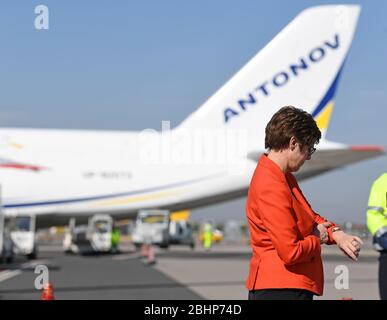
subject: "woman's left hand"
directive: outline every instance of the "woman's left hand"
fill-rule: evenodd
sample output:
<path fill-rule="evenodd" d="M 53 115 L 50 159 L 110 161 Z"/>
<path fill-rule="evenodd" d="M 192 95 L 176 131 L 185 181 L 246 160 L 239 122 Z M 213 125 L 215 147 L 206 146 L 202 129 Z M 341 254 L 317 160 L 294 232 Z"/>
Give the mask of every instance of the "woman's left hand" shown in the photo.
<path fill-rule="evenodd" d="M 333 238 L 340 249 L 349 257 L 353 260 L 357 262 L 359 254 L 363 242 L 359 237 L 355 236 L 353 236 L 342 231 L 338 231 L 333 233 Z"/>

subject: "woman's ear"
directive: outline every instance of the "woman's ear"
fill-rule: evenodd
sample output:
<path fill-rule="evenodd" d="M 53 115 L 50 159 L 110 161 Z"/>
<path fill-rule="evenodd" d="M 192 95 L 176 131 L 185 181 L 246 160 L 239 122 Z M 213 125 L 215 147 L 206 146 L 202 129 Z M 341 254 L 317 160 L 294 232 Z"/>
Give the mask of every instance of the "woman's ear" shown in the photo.
<path fill-rule="evenodd" d="M 289 147 L 291 151 L 295 150 L 295 149 L 297 145 L 297 141 L 294 136 L 292 136 L 289 141 Z"/>

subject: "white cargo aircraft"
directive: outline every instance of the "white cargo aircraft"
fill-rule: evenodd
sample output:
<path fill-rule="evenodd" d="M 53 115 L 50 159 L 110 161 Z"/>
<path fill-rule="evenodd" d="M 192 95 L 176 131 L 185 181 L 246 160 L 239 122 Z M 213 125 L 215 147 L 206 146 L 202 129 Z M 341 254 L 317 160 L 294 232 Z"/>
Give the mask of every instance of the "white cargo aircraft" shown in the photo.
<path fill-rule="evenodd" d="M 303 108 L 314 116 L 323 133 L 323 138 L 311 160 L 306 163 L 298 175 L 299 180 L 385 153 L 381 148 L 373 146 L 350 146 L 326 140 L 325 135 L 333 108 L 336 89 L 354 33 L 361 7 L 354 5 L 328 5 L 315 7 L 304 10 L 222 87 L 199 108 L 174 129 L 160 132 L 133 132 L 0 128 L 0 179 L 3 209 L 6 216 L 19 215 L 36 215 L 36 227 L 64 224 L 72 217 L 82 218 L 109 213 L 113 218 L 134 217 L 139 209 L 147 208 L 176 210 L 203 206 L 246 195 L 250 180 L 258 158 L 264 151 L 264 129 L 272 114 L 285 104 Z"/>

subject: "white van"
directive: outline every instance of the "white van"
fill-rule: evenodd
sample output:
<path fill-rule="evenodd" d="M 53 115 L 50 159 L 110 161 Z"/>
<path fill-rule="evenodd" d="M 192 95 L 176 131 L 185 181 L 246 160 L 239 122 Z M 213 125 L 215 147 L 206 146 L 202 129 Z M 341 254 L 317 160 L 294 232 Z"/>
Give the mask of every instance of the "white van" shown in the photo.
<path fill-rule="evenodd" d="M 140 247 L 144 243 L 149 244 L 153 244 L 158 245 L 163 248 L 167 248 L 169 245 L 169 234 L 170 212 L 167 210 L 140 210 L 138 214 L 132 236 L 132 240 L 136 247 Z"/>
<path fill-rule="evenodd" d="M 75 218 L 70 219 L 68 229 L 63 240 L 63 248 L 66 253 L 84 254 L 95 253 L 109 253 L 112 248 L 112 233 L 113 221 L 112 217 L 108 215 L 98 214 L 90 218 L 87 225 L 76 225 L 76 221 Z"/>
<path fill-rule="evenodd" d="M 18 215 L 16 216 L 10 217 L 10 227 L 11 225 L 10 234 L 11 238 L 13 242 L 13 250 L 16 255 L 21 255 L 25 256 L 29 259 L 36 259 L 37 255 L 37 249 L 35 235 L 35 215 Z"/>

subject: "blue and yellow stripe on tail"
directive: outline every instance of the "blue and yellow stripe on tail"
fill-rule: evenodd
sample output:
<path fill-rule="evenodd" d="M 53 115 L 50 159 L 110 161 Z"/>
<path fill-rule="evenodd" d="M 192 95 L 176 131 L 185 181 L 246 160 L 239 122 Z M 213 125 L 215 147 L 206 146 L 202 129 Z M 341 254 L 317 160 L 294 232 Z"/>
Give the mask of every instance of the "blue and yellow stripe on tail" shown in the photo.
<path fill-rule="evenodd" d="M 331 85 L 321 101 L 315 109 L 312 114 L 312 115 L 316 122 L 323 135 L 327 130 L 333 109 L 334 105 L 334 97 L 337 87 L 338 82 L 343 68 L 343 65 L 340 69 Z"/>

